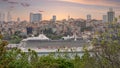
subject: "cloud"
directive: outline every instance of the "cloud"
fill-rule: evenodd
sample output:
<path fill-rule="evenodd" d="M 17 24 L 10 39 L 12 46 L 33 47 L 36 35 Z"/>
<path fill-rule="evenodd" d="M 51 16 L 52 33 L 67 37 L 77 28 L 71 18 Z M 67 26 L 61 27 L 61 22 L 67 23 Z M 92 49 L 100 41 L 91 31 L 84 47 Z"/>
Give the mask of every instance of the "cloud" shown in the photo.
<path fill-rule="evenodd" d="M 13 4 L 20 4 L 18 2 L 10 1 L 8 1 L 8 3 Z"/>
<path fill-rule="evenodd" d="M 6 4 L 7 3 L 11 5 L 16 5 L 17 6 L 18 5 L 24 7 L 29 7 L 30 5 L 29 1 L 31 0 L 0 0 L 0 3 L 5 3 Z"/>
<path fill-rule="evenodd" d="M 38 11 L 40 12 L 44 12 L 46 11 L 40 10 Z"/>
<path fill-rule="evenodd" d="M 6 2 L 9 0 L 2 0 L 0 1 Z"/>
<path fill-rule="evenodd" d="M 74 3 L 78 3 L 87 5 L 91 5 L 102 6 L 114 7 L 118 7 L 120 3 L 120 1 L 118 0 L 58 0 L 61 1 L 70 2 Z"/>
<path fill-rule="evenodd" d="M 9 1 L 7 0 L 1 0 L 4 1 Z"/>
<path fill-rule="evenodd" d="M 2 2 L 8 3 L 12 5 L 20 5 L 24 7 L 29 7 L 31 5 L 27 2 L 15 0 L 0 0 Z"/>
<path fill-rule="evenodd" d="M 29 7 L 31 5 L 28 3 L 19 3 L 24 7 Z"/>
<path fill-rule="evenodd" d="M 11 9 L 15 8 L 15 6 L 10 6 Z"/>

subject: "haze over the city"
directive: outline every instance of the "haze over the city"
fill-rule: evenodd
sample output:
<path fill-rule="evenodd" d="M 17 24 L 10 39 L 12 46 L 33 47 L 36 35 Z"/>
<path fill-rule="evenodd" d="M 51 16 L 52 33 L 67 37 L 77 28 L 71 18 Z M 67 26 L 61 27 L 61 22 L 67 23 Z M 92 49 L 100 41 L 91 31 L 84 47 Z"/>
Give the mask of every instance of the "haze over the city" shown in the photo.
<path fill-rule="evenodd" d="M 43 14 L 43 20 L 47 20 L 51 19 L 53 15 L 56 15 L 57 16 L 57 20 L 66 19 L 67 19 L 68 15 L 69 15 L 74 18 L 81 18 L 86 19 L 86 15 L 89 14 L 91 14 L 93 18 L 98 19 L 102 19 L 102 15 L 106 14 L 106 13 L 111 6 L 114 10 L 116 14 L 116 16 L 120 15 L 120 8 L 119 3 L 120 5 L 120 0 L 0 0 L 0 12 L 4 13 L 11 12 L 12 18 L 14 20 L 16 20 L 18 16 L 22 20 L 28 20 L 29 22 L 29 16 L 30 12 L 41 13 Z"/>

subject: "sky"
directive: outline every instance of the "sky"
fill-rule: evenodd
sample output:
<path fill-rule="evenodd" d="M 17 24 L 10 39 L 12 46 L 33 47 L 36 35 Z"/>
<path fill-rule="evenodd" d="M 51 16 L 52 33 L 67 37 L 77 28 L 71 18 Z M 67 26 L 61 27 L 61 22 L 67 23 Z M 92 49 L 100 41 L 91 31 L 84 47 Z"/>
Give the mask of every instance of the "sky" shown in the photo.
<path fill-rule="evenodd" d="M 116 14 L 116 16 L 119 16 L 120 14 L 120 0 L 0 0 L 0 13 L 5 13 L 7 16 L 8 10 L 11 13 L 13 21 L 14 19 L 15 21 L 18 17 L 22 20 L 25 20 L 29 21 L 29 16 L 30 12 L 35 13 L 41 13 L 43 16 L 43 20 L 50 20 L 54 14 L 55 15 L 57 16 L 57 20 L 67 19 L 68 17 L 69 16 L 73 18 L 81 18 L 86 19 L 86 15 L 89 14 L 91 14 L 93 19 L 102 19 L 102 15 L 106 15 L 108 10 L 110 9 L 108 8 L 113 8 Z"/>

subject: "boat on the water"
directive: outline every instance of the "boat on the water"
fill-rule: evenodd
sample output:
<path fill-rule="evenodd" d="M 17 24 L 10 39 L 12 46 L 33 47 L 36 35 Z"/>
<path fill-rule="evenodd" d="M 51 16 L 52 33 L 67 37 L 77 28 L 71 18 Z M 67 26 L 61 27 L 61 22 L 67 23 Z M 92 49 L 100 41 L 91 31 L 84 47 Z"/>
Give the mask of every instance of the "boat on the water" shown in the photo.
<path fill-rule="evenodd" d="M 63 37 L 63 39 L 57 40 L 52 40 L 47 37 L 43 34 L 41 34 L 37 37 L 30 37 L 22 40 L 19 46 L 19 48 L 26 52 L 27 52 L 28 49 L 31 49 L 36 51 L 37 52 L 50 52 L 63 51 L 61 52 L 67 51 L 69 52 L 74 51 L 78 51 L 76 52 L 81 51 L 82 51 L 83 46 L 87 43 L 86 42 L 84 39 L 78 37 L 72 36 L 73 37 L 67 36 L 69 37 Z"/>

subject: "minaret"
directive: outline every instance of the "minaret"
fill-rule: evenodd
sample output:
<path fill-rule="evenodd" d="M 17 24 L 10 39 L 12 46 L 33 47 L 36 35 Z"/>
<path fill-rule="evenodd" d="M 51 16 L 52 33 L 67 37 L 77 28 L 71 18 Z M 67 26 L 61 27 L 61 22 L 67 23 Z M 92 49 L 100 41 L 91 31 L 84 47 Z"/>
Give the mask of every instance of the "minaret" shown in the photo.
<path fill-rule="evenodd" d="M 70 15 L 68 15 L 68 22 L 70 19 Z"/>
<path fill-rule="evenodd" d="M 18 16 L 17 21 L 19 24 L 20 22 L 20 18 Z"/>

